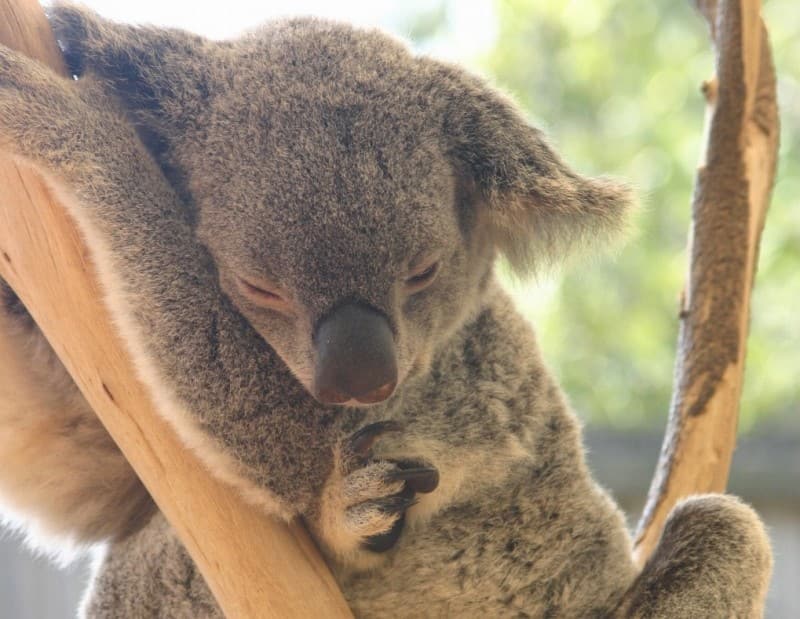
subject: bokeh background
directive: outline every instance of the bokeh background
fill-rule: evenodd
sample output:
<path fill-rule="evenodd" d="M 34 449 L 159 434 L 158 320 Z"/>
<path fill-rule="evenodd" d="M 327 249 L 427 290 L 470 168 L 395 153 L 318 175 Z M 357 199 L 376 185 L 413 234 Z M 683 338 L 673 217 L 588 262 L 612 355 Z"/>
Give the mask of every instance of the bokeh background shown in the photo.
<path fill-rule="evenodd" d="M 605 255 L 526 281 L 515 281 L 500 267 L 506 283 L 536 327 L 544 352 L 586 426 L 590 459 L 601 482 L 610 488 L 635 522 L 655 464 L 670 397 L 677 328 L 678 301 L 687 264 L 686 246 L 693 178 L 701 147 L 704 105 L 699 86 L 712 73 L 712 56 L 705 24 L 687 2 L 615 0 L 474 0 L 467 2 L 424 0 L 363 2 L 310 0 L 210 3 L 95 0 L 84 2 L 110 18 L 182 27 L 213 37 L 227 37 L 276 15 L 317 14 L 384 28 L 410 39 L 419 51 L 461 62 L 479 72 L 518 101 L 534 123 L 544 128 L 568 161 L 584 172 L 627 178 L 641 194 L 642 208 L 630 239 Z M 800 313 L 800 8 L 795 0 L 766 0 L 764 10 L 776 60 L 782 121 L 779 173 L 763 237 L 755 291 L 740 423 L 741 438 L 734 462 L 730 489 L 755 504 L 770 526 L 776 553 L 776 573 L 769 601 L 768 617 L 800 617 Z M 66 571 L 52 571 L 46 560 L 22 548 L 20 537 L 9 532 L 0 544 L 0 617 L 27 619 L 72 617 L 88 574 L 87 560 L 78 560 Z"/>

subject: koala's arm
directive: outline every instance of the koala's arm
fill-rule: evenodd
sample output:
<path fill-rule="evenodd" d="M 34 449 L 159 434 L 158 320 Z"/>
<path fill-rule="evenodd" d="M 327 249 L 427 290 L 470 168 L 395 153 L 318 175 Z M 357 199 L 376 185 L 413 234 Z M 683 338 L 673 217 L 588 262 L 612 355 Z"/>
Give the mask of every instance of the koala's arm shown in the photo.
<path fill-rule="evenodd" d="M 153 389 L 161 409 L 183 437 L 217 473 L 239 485 L 250 499 L 287 518 L 304 510 L 327 477 L 332 461 L 332 415 L 314 406 L 273 353 L 219 290 L 214 264 L 205 249 L 196 242 L 186 208 L 121 114 L 90 78 L 72 84 L 33 61 L 0 46 L 0 146 L 16 158 L 36 166 L 69 209 L 92 247 L 110 306 L 143 375 Z"/>

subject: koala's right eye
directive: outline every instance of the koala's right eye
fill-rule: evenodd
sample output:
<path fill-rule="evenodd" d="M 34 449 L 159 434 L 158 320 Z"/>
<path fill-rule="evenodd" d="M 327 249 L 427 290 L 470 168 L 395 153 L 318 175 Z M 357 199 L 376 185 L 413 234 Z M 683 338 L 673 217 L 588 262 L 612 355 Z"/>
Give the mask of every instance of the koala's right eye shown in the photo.
<path fill-rule="evenodd" d="M 279 290 L 277 287 L 270 283 L 263 281 L 256 282 L 239 276 L 235 276 L 236 284 L 239 291 L 243 296 L 256 305 L 286 313 L 291 313 L 291 304 Z"/>

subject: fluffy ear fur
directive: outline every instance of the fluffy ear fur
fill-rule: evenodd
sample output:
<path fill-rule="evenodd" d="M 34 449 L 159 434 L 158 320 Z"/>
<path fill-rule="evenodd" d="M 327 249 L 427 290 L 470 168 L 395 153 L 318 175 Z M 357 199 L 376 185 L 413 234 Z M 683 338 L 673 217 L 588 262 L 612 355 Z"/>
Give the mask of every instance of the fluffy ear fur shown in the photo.
<path fill-rule="evenodd" d="M 628 187 L 608 179 L 583 177 L 570 169 L 547 143 L 541 132 L 528 124 L 512 103 L 478 79 L 456 68 L 440 65 L 436 81 L 446 102 L 443 123 L 446 146 L 455 162 L 472 202 L 484 211 L 496 244 L 518 274 L 523 274 L 542 265 L 561 260 L 576 248 L 589 246 L 609 239 L 625 228 L 626 214 L 632 204 L 632 192 Z"/>
<path fill-rule="evenodd" d="M 208 56 L 203 53 L 204 48 L 214 43 L 192 34 L 177 30 L 142 27 L 120 24 L 104 19 L 84 7 L 60 3 L 48 9 L 48 18 L 64 55 L 69 71 L 79 77 L 87 70 L 105 80 L 136 120 L 141 120 L 153 125 L 178 129 L 180 125 L 198 116 L 198 111 L 206 108 L 208 96 Z"/>
<path fill-rule="evenodd" d="M 85 8 L 69 4 L 57 4 L 47 10 L 51 26 L 64 55 L 69 71 L 79 77 L 89 71 L 106 82 L 119 99 L 141 133 L 146 144 L 157 153 L 166 148 L 165 140 L 171 140 L 191 129 L 208 107 L 210 81 L 208 59 L 213 55 L 204 53 L 206 48 L 217 44 L 184 31 L 131 26 L 106 20 Z"/>
<path fill-rule="evenodd" d="M 202 135 L 203 116 L 209 107 L 211 74 L 215 69 L 209 61 L 217 56 L 207 53 L 209 47 L 223 45 L 183 31 L 126 25 L 106 20 L 88 9 L 66 3 L 59 3 L 47 9 L 49 20 L 70 72 L 79 78 L 87 72 L 104 81 L 116 96 L 136 128 L 140 138 L 159 163 L 164 173 L 187 205 L 192 204 L 185 175 L 174 154 L 176 147 Z"/>

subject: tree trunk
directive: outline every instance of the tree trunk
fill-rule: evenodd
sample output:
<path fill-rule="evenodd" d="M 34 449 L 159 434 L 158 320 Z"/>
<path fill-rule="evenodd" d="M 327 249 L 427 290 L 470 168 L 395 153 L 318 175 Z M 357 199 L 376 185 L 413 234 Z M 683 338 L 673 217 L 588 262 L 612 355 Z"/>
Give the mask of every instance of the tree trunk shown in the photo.
<path fill-rule="evenodd" d="M 662 452 L 636 536 L 636 557 L 642 564 L 657 544 L 666 516 L 678 500 L 689 495 L 707 492 L 724 492 L 735 443 L 749 320 L 749 306 L 760 241 L 776 168 L 779 128 L 774 71 L 766 28 L 761 20 L 759 0 L 699 0 L 696 5 L 708 22 L 716 56 L 716 78 L 704 84 L 703 91 L 707 101 L 707 140 L 696 180 L 692 208 L 693 219 L 690 234 L 690 270 L 680 313 L 680 328 L 672 403 Z"/>

